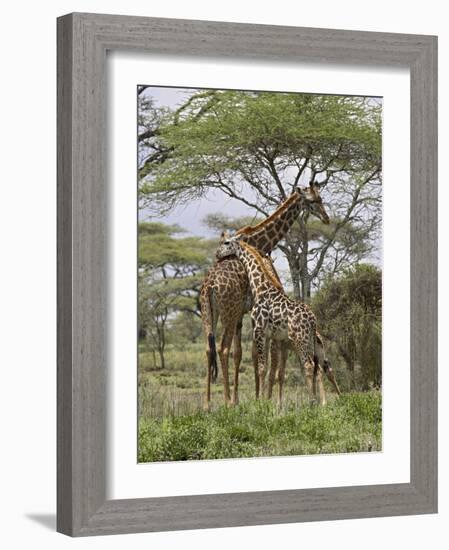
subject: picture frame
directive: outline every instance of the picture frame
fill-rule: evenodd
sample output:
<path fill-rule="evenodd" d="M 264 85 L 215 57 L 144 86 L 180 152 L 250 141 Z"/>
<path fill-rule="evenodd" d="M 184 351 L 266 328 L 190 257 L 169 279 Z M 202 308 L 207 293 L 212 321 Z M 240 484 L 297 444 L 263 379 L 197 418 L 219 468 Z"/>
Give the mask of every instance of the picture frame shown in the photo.
<path fill-rule="evenodd" d="M 437 38 L 433 36 L 290 27 L 78 13 L 58 17 L 58 248 L 58 280 L 57 531 L 73 536 L 80 536 L 223 527 L 433 513 L 437 512 Z M 411 379 L 410 440 L 410 479 L 409 483 L 111 500 L 106 499 L 106 392 L 108 360 L 107 331 L 108 302 L 107 267 L 108 241 L 106 150 L 106 51 L 117 50 L 202 57 L 235 58 L 406 67 L 410 69 L 411 131 L 410 151 L 411 187 L 411 294 L 410 373 Z"/>

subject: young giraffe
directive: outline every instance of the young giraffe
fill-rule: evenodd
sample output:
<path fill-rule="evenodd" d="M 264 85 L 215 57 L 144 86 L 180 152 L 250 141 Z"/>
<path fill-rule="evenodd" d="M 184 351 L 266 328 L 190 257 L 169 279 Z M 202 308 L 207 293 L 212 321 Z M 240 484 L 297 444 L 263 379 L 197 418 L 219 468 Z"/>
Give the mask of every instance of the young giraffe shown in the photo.
<path fill-rule="evenodd" d="M 230 257 L 218 262 L 209 270 L 200 292 L 200 306 L 204 332 L 206 339 L 207 371 L 205 408 L 209 408 L 211 394 L 210 389 L 211 381 L 216 379 L 218 371 L 216 355 L 215 337 L 217 322 L 220 317 L 222 326 L 222 335 L 219 353 L 223 376 L 224 398 L 227 405 L 231 400 L 229 382 L 228 363 L 231 344 L 234 340 L 234 381 L 232 403 L 238 404 L 238 376 L 242 353 L 241 342 L 242 319 L 244 314 L 251 310 L 251 299 L 246 272 L 239 259 Z M 324 208 L 318 186 L 313 185 L 306 188 L 299 188 L 272 214 L 265 220 L 253 227 L 248 226 L 239 230 L 235 235 L 255 247 L 263 254 L 269 254 L 285 236 L 302 211 L 315 216 L 325 224 L 329 224 L 329 218 Z M 255 368 L 256 396 L 259 395 L 259 377 Z"/>
<path fill-rule="evenodd" d="M 267 390 L 267 397 L 271 399 L 274 384 L 277 376 L 278 386 L 278 397 L 279 403 L 282 403 L 283 393 L 283 388 L 285 377 L 285 369 L 290 345 L 289 347 L 285 342 L 283 346 L 279 340 L 272 339 L 270 343 L 270 356 L 271 360 Z M 323 364 L 322 368 L 326 375 L 329 381 L 333 386 L 338 396 L 342 394 L 341 393 L 332 368 L 325 357 L 324 344 L 321 336 L 317 329 L 316 334 L 317 344 L 322 348 Z M 280 288 L 283 288 L 282 283 L 271 259 L 269 256 L 262 257 L 266 269 L 277 282 Z M 320 395 L 325 395 L 322 383 L 322 376 L 317 365 L 314 371 L 314 396 L 316 393 L 316 382 L 318 385 Z"/>
<path fill-rule="evenodd" d="M 256 345 L 260 387 L 263 395 L 264 390 L 266 367 L 266 342 L 270 339 L 283 343 L 290 342 L 300 361 L 301 365 L 305 371 L 306 382 L 310 397 L 316 397 L 316 381 L 318 381 L 320 392 L 319 399 L 321 404 L 326 404 L 319 363 L 325 361 L 324 352 L 321 340 L 317 338 L 316 318 L 309 306 L 301 302 L 290 299 L 285 293 L 277 278 L 268 270 L 260 253 L 254 248 L 245 242 L 234 237 L 226 240 L 221 244 L 217 252 L 217 258 L 223 258 L 234 254 L 245 267 L 254 302 L 251 312 L 251 316 L 253 324 L 253 337 Z"/>

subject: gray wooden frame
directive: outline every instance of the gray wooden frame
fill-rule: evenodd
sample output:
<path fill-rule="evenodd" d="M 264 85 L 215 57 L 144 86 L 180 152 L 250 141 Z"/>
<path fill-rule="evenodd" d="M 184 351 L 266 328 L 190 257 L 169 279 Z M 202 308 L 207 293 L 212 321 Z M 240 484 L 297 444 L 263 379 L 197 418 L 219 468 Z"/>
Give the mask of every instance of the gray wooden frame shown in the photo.
<path fill-rule="evenodd" d="M 57 531 L 74 536 L 204 528 L 430 513 L 437 511 L 437 38 L 430 36 L 287 27 L 75 13 L 58 18 L 58 410 L 58 442 Z M 411 455 L 411 483 L 382 485 L 118 500 L 106 501 L 106 441 L 107 311 L 107 249 L 106 114 L 105 58 L 107 50 L 134 50 L 140 52 L 253 59 L 400 66 L 409 67 L 411 74 Z"/>

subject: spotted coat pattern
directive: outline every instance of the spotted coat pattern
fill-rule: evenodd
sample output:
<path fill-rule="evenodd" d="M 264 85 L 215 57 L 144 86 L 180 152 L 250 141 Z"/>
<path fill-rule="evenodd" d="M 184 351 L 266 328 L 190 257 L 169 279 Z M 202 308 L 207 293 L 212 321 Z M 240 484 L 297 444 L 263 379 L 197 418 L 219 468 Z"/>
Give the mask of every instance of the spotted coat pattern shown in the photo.
<path fill-rule="evenodd" d="M 217 323 L 220 317 L 222 326 L 222 335 L 219 350 L 220 361 L 222 369 L 224 398 L 226 403 L 231 402 L 228 366 L 231 345 L 234 341 L 233 359 L 234 363 L 234 380 L 232 402 L 238 403 L 238 376 L 242 353 L 241 343 L 242 316 L 251 309 L 251 296 L 246 272 L 238 258 L 227 257 L 226 260 L 218 261 L 209 271 L 201 288 L 200 295 L 200 306 L 206 343 L 207 368 L 205 408 L 209 407 L 211 394 L 210 389 L 211 381 L 216 378 L 217 370 L 215 339 Z M 253 227 L 244 227 L 235 234 L 241 240 L 247 242 L 265 254 L 269 254 L 285 236 L 300 214 L 306 212 L 315 216 L 325 223 L 329 224 L 329 218 L 323 206 L 318 187 L 313 186 L 305 189 L 299 189 L 283 202 L 277 210 L 265 220 Z M 259 385 L 260 377 L 257 372 L 256 352 L 253 346 L 253 360 L 255 367 L 256 396 L 259 396 Z"/>
<path fill-rule="evenodd" d="M 263 396 L 265 392 L 266 355 L 266 345 L 270 341 L 290 343 L 296 353 L 301 365 L 305 369 L 307 386 L 312 399 L 316 396 L 316 383 L 318 382 L 320 403 L 325 404 L 325 397 L 319 361 L 324 362 L 322 343 L 318 341 L 316 319 L 312 311 L 308 305 L 290 298 L 286 295 L 279 282 L 267 268 L 261 255 L 251 246 L 234 238 L 223 242 L 217 252 L 217 257 L 224 258 L 235 255 L 242 262 L 247 275 L 253 299 L 253 306 L 251 312 L 254 342 L 256 346 L 259 384 Z"/>

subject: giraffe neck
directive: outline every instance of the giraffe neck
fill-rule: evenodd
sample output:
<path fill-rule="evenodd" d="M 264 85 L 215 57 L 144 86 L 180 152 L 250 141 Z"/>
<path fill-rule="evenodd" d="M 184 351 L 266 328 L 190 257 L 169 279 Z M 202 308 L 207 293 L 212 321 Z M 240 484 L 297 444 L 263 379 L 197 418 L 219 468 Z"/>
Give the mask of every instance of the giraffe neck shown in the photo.
<path fill-rule="evenodd" d="M 274 264 L 270 256 L 263 256 L 263 260 L 264 264 L 265 267 L 272 277 L 273 278 L 277 281 L 279 288 L 283 288 L 282 283 L 274 265 Z"/>
<path fill-rule="evenodd" d="M 269 254 L 286 235 L 297 218 L 304 205 L 303 199 L 299 193 L 295 192 L 271 215 L 267 219 L 253 227 L 248 226 L 241 229 L 237 232 L 241 240 L 246 242 L 264 254 Z"/>
<path fill-rule="evenodd" d="M 239 258 L 245 268 L 248 278 L 252 294 L 256 298 L 265 292 L 275 289 L 281 294 L 284 294 L 282 286 L 278 278 L 274 277 L 271 271 L 266 266 L 262 257 L 259 252 L 246 243 L 242 243 Z"/>

